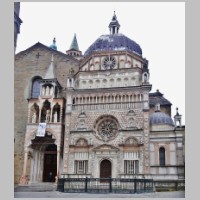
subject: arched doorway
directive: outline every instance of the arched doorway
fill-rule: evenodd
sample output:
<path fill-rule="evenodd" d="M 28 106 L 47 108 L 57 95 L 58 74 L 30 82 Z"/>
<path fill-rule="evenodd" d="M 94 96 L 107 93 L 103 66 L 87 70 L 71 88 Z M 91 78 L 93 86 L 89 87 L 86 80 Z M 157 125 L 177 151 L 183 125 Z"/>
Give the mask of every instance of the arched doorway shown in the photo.
<path fill-rule="evenodd" d="M 43 177 L 43 181 L 46 182 L 55 182 L 55 178 L 57 171 L 57 146 L 54 144 L 50 144 L 46 149 L 44 153 L 44 160 Z"/>
<path fill-rule="evenodd" d="M 102 161 L 100 165 L 100 178 L 108 178 L 112 176 L 111 171 L 111 162 L 108 160 L 106 159 Z"/>

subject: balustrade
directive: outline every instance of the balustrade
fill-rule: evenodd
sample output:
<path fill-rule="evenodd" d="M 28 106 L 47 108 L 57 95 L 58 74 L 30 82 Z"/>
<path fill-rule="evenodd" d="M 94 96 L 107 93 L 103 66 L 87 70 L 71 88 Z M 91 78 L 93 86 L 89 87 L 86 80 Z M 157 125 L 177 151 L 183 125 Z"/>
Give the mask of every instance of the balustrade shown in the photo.
<path fill-rule="evenodd" d="M 72 110 L 101 110 L 120 109 L 118 110 L 123 109 L 121 110 L 128 109 L 126 110 L 131 109 L 142 109 L 143 107 L 143 102 L 116 102 L 114 103 L 99 103 L 83 104 L 76 104 L 72 105 Z"/>

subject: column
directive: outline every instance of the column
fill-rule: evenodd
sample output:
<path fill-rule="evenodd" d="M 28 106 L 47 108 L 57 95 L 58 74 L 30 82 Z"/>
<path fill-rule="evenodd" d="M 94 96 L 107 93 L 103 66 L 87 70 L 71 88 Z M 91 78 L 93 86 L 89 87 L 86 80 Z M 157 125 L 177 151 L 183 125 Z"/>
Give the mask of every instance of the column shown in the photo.
<path fill-rule="evenodd" d="M 31 123 L 30 116 L 30 112 L 31 108 L 28 108 L 28 123 Z"/>
<path fill-rule="evenodd" d="M 74 87 L 74 78 L 70 79 L 72 80 L 71 85 L 71 87 Z"/>
<path fill-rule="evenodd" d="M 58 122 L 62 123 L 62 119 L 63 111 L 63 107 L 61 105 L 60 112 L 60 121 Z"/>
<path fill-rule="evenodd" d="M 60 147 L 61 146 L 57 145 L 57 173 L 56 177 L 57 175 L 56 182 L 56 184 L 59 177 L 60 161 Z"/>
<path fill-rule="evenodd" d="M 127 53 L 126 51 L 125 60 L 125 64 L 127 64 Z"/>
<path fill-rule="evenodd" d="M 67 87 L 70 87 L 69 77 L 68 79 L 67 77 Z"/>
<path fill-rule="evenodd" d="M 52 114 L 53 110 L 53 104 L 50 111 L 50 121 L 49 121 L 51 124 L 52 120 L 52 116 L 53 112 Z"/>
<path fill-rule="evenodd" d="M 39 108 L 39 124 L 41 121 L 41 108 Z"/>
<path fill-rule="evenodd" d="M 23 173 L 23 176 L 26 176 L 27 160 L 28 158 L 28 150 L 25 150 L 24 159 Z"/>
<path fill-rule="evenodd" d="M 101 70 L 101 55 L 99 58 L 99 70 Z"/>
<path fill-rule="evenodd" d="M 118 64 L 117 62 L 117 67 L 119 70 L 119 64 L 120 66 L 119 59 L 119 55 L 117 56 L 118 62 L 117 60 Z"/>
<path fill-rule="evenodd" d="M 28 178 L 26 174 L 27 165 L 28 155 L 28 149 L 25 149 L 24 160 L 23 173 L 21 177 L 20 176 L 20 180 L 19 183 L 22 184 L 28 184 Z"/>

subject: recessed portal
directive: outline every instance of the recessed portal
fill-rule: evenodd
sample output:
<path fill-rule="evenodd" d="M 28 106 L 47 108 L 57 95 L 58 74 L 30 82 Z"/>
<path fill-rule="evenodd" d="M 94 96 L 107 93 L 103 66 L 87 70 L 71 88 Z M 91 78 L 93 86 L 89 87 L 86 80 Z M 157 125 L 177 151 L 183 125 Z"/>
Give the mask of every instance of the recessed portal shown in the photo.
<path fill-rule="evenodd" d="M 50 145 L 46 148 L 44 156 L 44 164 L 43 177 L 43 181 L 46 182 L 53 182 L 55 181 L 55 177 L 57 174 L 57 148 L 55 144 L 51 144 L 53 145 Z"/>
<path fill-rule="evenodd" d="M 100 178 L 110 178 L 111 176 L 111 162 L 108 160 L 106 159 L 102 161 L 100 165 Z"/>

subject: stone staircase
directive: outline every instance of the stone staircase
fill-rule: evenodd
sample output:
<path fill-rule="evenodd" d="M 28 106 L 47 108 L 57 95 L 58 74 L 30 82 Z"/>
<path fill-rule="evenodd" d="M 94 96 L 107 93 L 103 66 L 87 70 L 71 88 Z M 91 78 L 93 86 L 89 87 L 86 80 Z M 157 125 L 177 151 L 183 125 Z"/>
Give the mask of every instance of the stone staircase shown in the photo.
<path fill-rule="evenodd" d="M 41 192 L 52 191 L 56 191 L 57 187 L 58 186 L 54 184 L 56 183 L 46 182 L 41 182 L 37 183 L 30 183 L 26 185 L 16 185 L 14 188 L 14 192 Z"/>

